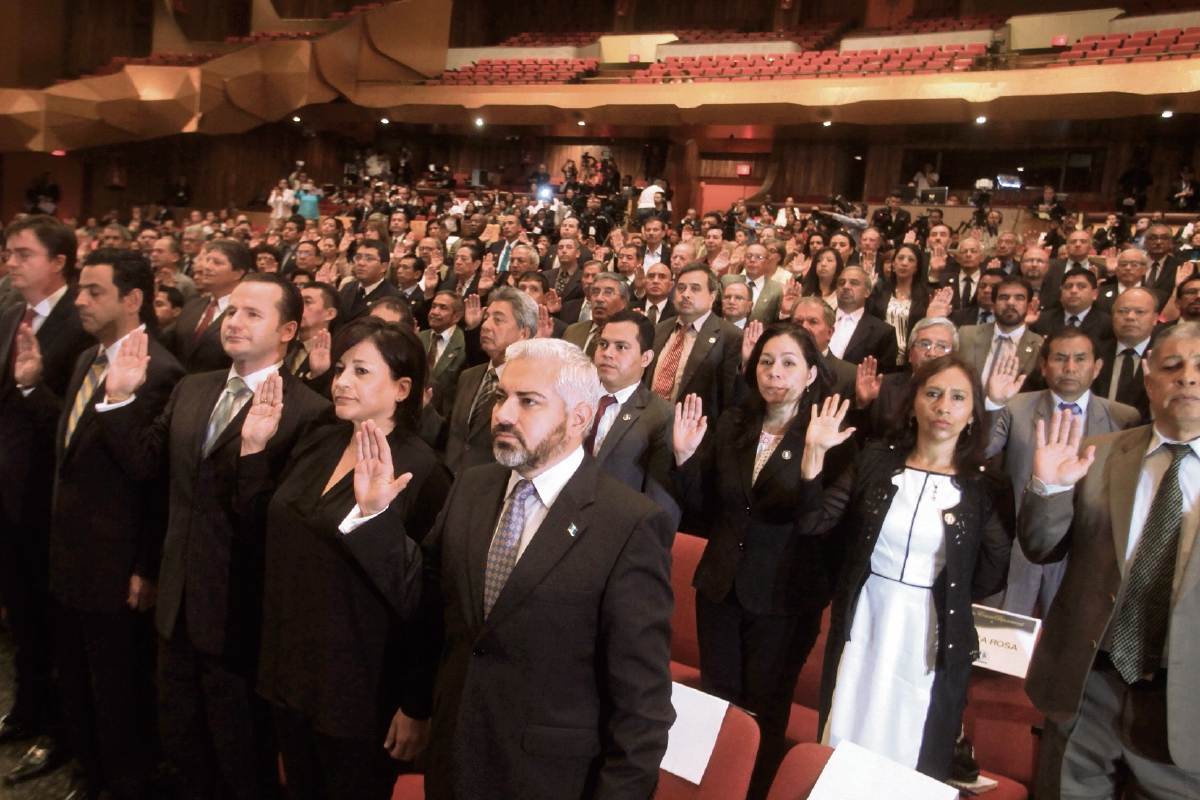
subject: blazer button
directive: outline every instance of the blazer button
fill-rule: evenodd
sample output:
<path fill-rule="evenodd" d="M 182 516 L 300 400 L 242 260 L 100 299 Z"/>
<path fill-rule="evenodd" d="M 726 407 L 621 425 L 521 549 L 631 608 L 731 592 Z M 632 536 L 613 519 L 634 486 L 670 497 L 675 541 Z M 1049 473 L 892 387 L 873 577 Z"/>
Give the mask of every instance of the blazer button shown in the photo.
<path fill-rule="evenodd" d="M 745 544 L 744 542 L 740 542 L 739 541 L 738 546 L 739 551 L 745 551 Z"/>
<path fill-rule="evenodd" d="M 948 644 L 948 649 L 953 649 L 954 645 L 955 644 L 952 643 Z"/>
<path fill-rule="evenodd" d="M 951 588 L 956 588 L 957 584 L 955 582 L 951 582 L 950 585 Z"/>
<path fill-rule="evenodd" d="M 471 449 L 471 447 L 469 443 L 465 443 L 463 446 L 463 450 L 466 451 Z"/>
<path fill-rule="evenodd" d="M 1097 649 L 1098 647 L 1098 641 L 1094 640 L 1091 640 L 1091 645 L 1092 649 Z"/>
<path fill-rule="evenodd" d="M 751 508 L 750 506 L 746 506 L 745 508 L 745 512 L 746 514 L 750 514 L 751 512 Z"/>
<path fill-rule="evenodd" d="M 954 609 L 950 609 L 949 612 L 949 614 L 953 615 L 955 612 L 955 610 Z"/>
<path fill-rule="evenodd" d="M 479 657 L 485 655 L 485 649 L 481 646 L 476 646 L 472 651 L 472 655 Z"/>

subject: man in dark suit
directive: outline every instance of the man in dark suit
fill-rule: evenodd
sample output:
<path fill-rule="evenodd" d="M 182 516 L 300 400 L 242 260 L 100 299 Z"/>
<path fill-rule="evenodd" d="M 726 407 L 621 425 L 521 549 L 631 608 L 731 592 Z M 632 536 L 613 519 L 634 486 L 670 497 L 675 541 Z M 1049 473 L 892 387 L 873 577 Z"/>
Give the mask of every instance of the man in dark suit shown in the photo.
<path fill-rule="evenodd" d="M 419 329 L 428 328 L 428 312 L 429 300 L 425 296 L 422 283 L 422 279 L 427 266 L 423 260 L 418 256 L 412 254 L 403 256 L 395 262 L 394 272 L 397 288 L 401 298 L 407 302 Z"/>
<path fill-rule="evenodd" d="M 617 273 L 607 272 L 597 274 L 592 280 L 589 289 L 589 297 L 591 308 L 590 319 L 570 325 L 564 332 L 561 338 L 579 347 L 591 358 L 599 342 L 600 331 L 610 316 L 624 310 L 628 304 L 629 286 Z"/>
<path fill-rule="evenodd" d="M 1008 276 L 1001 268 L 983 270 L 978 276 L 978 280 L 974 292 L 974 303 L 963 307 L 951 313 L 950 319 L 959 328 L 975 325 L 982 325 L 994 322 L 993 292 L 996 286 Z"/>
<path fill-rule="evenodd" d="M 1174 238 L 1171 228 L 1163 224 L 1154 224 L 1147 229 L 1144 240 L 1147 269 L 1144 279 L 1145 285 L 1152 287 L 1165 299 L 1174 291 L 1176 280 L 1176 270 L 1183 260 L 1174 254 Z"/>
<path fill-rule="evenodd" d="M 663 221 L 655 217 L 650 217 L 643 222 L 642 229 L 644 243 L 638 252 L 638 260 L 644 269 L 655 263 L 671 264 L 672 246 L 664 241 L 666 230 Z"/>
<path fill-rule="evenodd" d="M 859 267 L 848 267 L 839 275 L 837 283 L 837 300 L 838 304 L 833 335 L 830 342 L 830 350 L 835 356 L 857 366 L 868 356 L 874 356 L 882 372 L 894 372 L 898 369 L 897 360 L 898 348 L 895 330 L 888 324 L 866 313 L 865 304 L 870 292 L 865 272 Z"/>
<path fill-rule="evenodd" d="M 605 392 L 597 408 L 595 424 L 584 440 L 585 449 L 597 460 L 600 469 L 653 500 L 671 514 L 674 526 L 678 527 L 681 513 L 673 494 L 673 484 L 670 474 L 673 456 L 671 438 L 674 410 L 670 404 L 647 389 L 642 383 L 643 374 L 654 358 L 653 343 L 655 328 L 642 314 L 626 310 L 612 315 L 603 326 L 593 360 Z"/>
<path fill-rule="evenodd" d="M 514 214 L 506 214 L 501 217 L 500 224 L 501 239 L 491 244 L 488 248 L 488 252 L 492 254 L 495 260 L 497 275 L 511 271 L 510 263 L 514 248 L 521 244 L 520 237 L 523 231 L 519 217 Z"/>
<path fill-rule="evenodd" d="M 473 244 L 462 244 L 455 249 L 451 274 L 446 277 L 438 286 L 438 291 L 450 291 L 462 298 L 472 294 L 481 295 L 479 283 L 483 260 L 483 253 L 482 249 Z M 486 291 L 481 294 L 486 295 Z"/>
<path fill-rule="evenodd" d="M 427 361 L 430 365 L 430 377 L 437 382 L 438 410 L 443 417 L 448 417 L 454 406 L 459 378 L 467 365 L 465 339 L 460 325 L 465 307 L 462 298 L 452 292 L 438 292 L 429 304 L 428 319 L 430 327 L 418 333 L 427 355 Z"/>
<path fill-rule="evenodd" d="M 931 229 L 931 247 L 936 248 L 937 257 L 944 261 L 944 266 L 940 271 L 940 285 L 951 287 L 954 291 L 952 307 L 956 310 L 976 305 L 975 299 L 982 273 L 983 255 L 982 246 L 978 239 L 971 237 L 964 237 L 960 242 L 954 256 L 948 255 L 946 249 L 949 239 L 948 226 L 938 225 Z M 933 284 L 933 263 L 930 265 L 930 279 Z M 935 231 L 938 237 L 934 241 Z M 935 256 L 931 253 L 931 261 Z"/>
<path fill-rule="evenodd" d="M 129 474 L 141 478 L 168 473 L 170 513 L 159 576 L 156 623 L 159 634 L 159 719 L 163 750 L 180 774 L 180 798 L 209 798 L 218 781 L 233 798 L 256 798 L 277 780 L 277 752 L 271 745 L 269 711 L 253 691 L 261 632 L 264 531 L 244 529 L 235 501 L 242 427 L 253 402 L 267 392 L 283 398 L 282 420 L 257 464 L 277 480 L 302 430 L 331 406 L 281 367 L 304 311 L 300 290 L 278 274 L 251 273 L 234 290 L 220 335 L 233 362 L 231 369 L 189 376 L 178 384 L 162 414 L 152 419 L 134 401 L 147 376 L 142 362 L 110 364 L 105 387 L 105 403 L 96 407 L 103 432 Z"/>
<path fill-rule="evenodd" d="M 65 396 L 56 436 L 57 465 L 49 551 L 50 590 L 55 600 L 56 668 L 72 749 L 83 770 L 79 797 L 96 797 L 105 789 L 122 798 L 149 798 L 157 743 L 153 702 L 153 629 L 147 614 L 154 604 L 162 541 L 167 523 L 167 480 L 164 472 L 143 480 L 128 473 L 96 420 L 95 404 L 104 397 L 103 379 L 131 333 L 154 328 L 154 274 L 143 256 L 129 250 L 101 249 L 88 254 L 81 269 L 76 304 L 84 328 L 100 342 L 80 355 Z M 149 362 L 146 381 L 135 401 L 139 413 L 151 419 L 161 413 L 184 370 L 167 350 L 142 333 Z"/>
<path fill-rule="evenodd" d="M 518 343 L 499 383 L 491 418 L 497 462 L 466 471 L 456 482 L 439 521 L 424 541 L 424 591 L 444 631 L 425 781 L 425 796 L 431 800 L 550 799 L 600 796 L 652 798 L 674 713 L 670 701 L 670 549 L 674 531 L 669 515 L 645 497 L 600 470 L 582 446 L 602 390 L 593 368 L 575 346 L 550 338 Z M 401 529 L 390 509 L 398 489 L 390 465 L 368 460 L 379 473 L 378 491 L 357 493 L 358 506 L 341 526 L 347 536 L 392 541 Z M 393 550 L 404 559 L 409 548 Z"/>
<path fill-rule="evenodd" d="M 331 342 L 331 328 L 338 315 L 339 297 L 333 286 L 323 283 L 312 283 L 301 287 L 304 310 L 295 343 L 285 360 L 285 366 L 291 374 L 303 381 L 315 392 L 323 397 L 329 398 L 332 376 L 330 360 Z"/>
<path fill-rule="evenodd" d="M 819 297 L 800 297 L 793 306 L 791 321 L 807 330 L 813 338 L 823 358 L 834 375 L 833 392 L 845 399 L 852 397 L 855 387 L 857 370 L 855 366 L 833 355 L 829 349 L 829 343 L 833 333 L 835 322 L 835 311 Z M 743 349 L 748 355 L 748 350 L 744 341 Z"/>
<path fill-rule="evenodd" d="M 1085 230 L 1073 230 L 1067 235 L 1066 242 L 1067 258 L 1053 258 L 1050 263 L 1051 270 L 1057 269 L 1059 274 L 1064 275 L 1072 269 L 1089 269 L 1090 262 L 1089 257 L 1094 243 L 1092 234 Z"/>
<path fill-rule="evenodd" d="M 1019 512 L 1018 537 L 1025 555 L 1036 565 L 1068 560 L 1065 576 L 1032 657 L 1025 686 L 1028 696 L 1046 716 L 1036 791 L 1038 797 L 1097 797 L 1121 795 L 1123 785 L 1148 798 L 1184 798 L 1200 789 L 1200 587 L 1200 548 L 1194 547 L 1195 521 L 1192 511 L 1200 500 L 1200 420 L 1193 397 L 1200 379 L 1200 325 L 1186 322 L 1164 333 L 1147 360 L 1146 386 L 1154 423 L 1082 441 L 1079 421 L 1067 427 L 1058 411 L 1039 439 L 1032 474 Z"/>
<path fill-rule="evenodd" d="M 872 215 L 870 225 L 880 231 L 886 243 L 884 249 L 893 249 L 901 243 L 911 223 L 911 216 L 909 212 L 901 207 L 903 197 L 894 192 L 889 194 L 885 201 L 885 206 L 876 210 Z"/>
<path fill-rule="evenodd" d="M 231 361 L 221 343 L 220 331 L 233 289 L 244 276 L 254 270 L 252 254 L 244 244 L 231 239 L 219 239 L 206 244 L 195 266 L 193 276 L 201 297 L 185 305 L 176 324 L 174 354 L 189 374 L 229 368 Z"/>
<path fill-rule="evenodd" d="M 552 289 L 563 302 L 584 298 L 580 257 L 580 246 L 577 240 L 570 238 L 564 238 L 559 241 L 557 248 L 559 267 L 543 271 Z"/>
<path fill-rule="evenodd" d="M 338 327 L 367 314 L 369 304 L 384 297 L 399 297 L 400 291 L 385 279 L 390 259 L 386 244 L 377 240 L 364 240 L 358 247 L 354 257 L 352 268 L 354 279 L 346 284 L 340 291 L 340 309 L 337 321 Z"/>
<path fill-rule="evenodd" d="M 19 220 L 5 229 L 9 274 L 22 301 L 0 313 L 0 457 L 0 588 L 15 649 L 14 658 L 16 681 L 12 708 L 0 722 L 0 744 L 50 733 L 52 728 L 50 693 L 53 661 L 47 566 L 57 415 L 53 411 L 65 397 L 77 357 L 95 342 L 83 331 L 74 303 L 76 292 L 69 285 L 74 277 L 77 246 L 73 230 L 48 216 L 37 215 Z M 50 736 L 41 736 L 17 768 L 22 776 L 32 777 L 62 761 Z"/>
<path fill-rule="evenodd" d="M 654 346 L 654 360 L 646 373 L 645 384 L 655 394 L 673 404 L 689 394 L 699 395 L 709 420 L 716 420 L 724 410 L 737 402 L 738 381 L 741 357 L 742 331 L 711 312 L 719 291 L 719 282 L 712 272 L 700 264 L 682 270 L 675 289 L 676 318 L 657 324 Z"/>
<path fill-rule="evenodd" d="M 1098 283 L 1094 273 L 1087 269 L 1074 268 L 1063 276 L 1058 307 L 1043 310 L 1034 324 L 1030 326 L 1030 330 L 1044 337 L 1066 326 L 1077 327 L 1098 340 L 1112 338 L 1112 316 L 1094 307 L 1098 296 Z"/>
<path fill-rule="evenodd" d="M 1147 289 L 1136 287 L 1123 292 L 1113 307 L 1113 327 L 1115 338 L 1101 342 L 1098 354 L 1103 363 L 1091 388 L 1096 395 L 1137 408 L 1142 415 L 1143 422 L 1150 422 L 1150 406 L 1144 383 L 1143 362 L 1150 349 L 1156 317 L 1156 294 Z"/>
<path fill-rule="evenodd" d="M 288 278 L 297 269 L 296 254 L 305 226 L 305 218 L 295 213 L 285 221 L 280 231 L 280 247 L 281 253 L 279 269 L 279 273 Z"/>
<path fill-rule="evenodd" d="M 646 270 L 646 287 L 644 297 L 631 299 L 630 308 L 642 311 L 655 326 L 662 321 L 676 317 L 677 312 L 672 301 L 674 282 L 673 273 L 667 264 L 655 264 Z"/>
<path fill-rule="evenodd" d="M 1168 195 L 1171 210 L 1191 213 L 1197 210 L 1198 189 L 1195 179 L 1195 174 L 1192 165 L 1185 165 L 1180 171 L 1180 179 L 1172 182 Z"/>
<path fill-rule="evenodd" d="M 446 464 L 457 477 L 470 467 L 494 461 L 490 420 L 496 385 L 505 368 L 505 354 L 508 346 L 518 341 L 536 336 L 538 325 L 538 308 L 529 296 L 510 287 L 498 287 L 491 295 L 479 329 L 479 344 L 489 361 L 464 370 L 459 377 L 455 399 L 446 428 L 444 453 Z"/>
<path fill-rule="evenodd" d="M 1051 268 L 1049 254 L 1040 248 L 1029 248 L 1023 253 L 1020 264 L 1020 273 L 1030 284 L 1033 290 L 1033 295 L 1038 301 L 1040 310 L 1058 308 L 1060 301 L 1060 291 L 1063 274 Z"/>

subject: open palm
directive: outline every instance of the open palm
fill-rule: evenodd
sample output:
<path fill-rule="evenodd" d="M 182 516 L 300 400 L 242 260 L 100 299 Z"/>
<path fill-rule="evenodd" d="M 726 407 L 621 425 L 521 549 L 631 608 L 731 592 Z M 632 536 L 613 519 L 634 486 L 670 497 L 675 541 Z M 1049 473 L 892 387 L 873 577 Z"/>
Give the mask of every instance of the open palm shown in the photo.
<path fill-rule="evenodd" d="M 1033 476 L 1049 486 L 1072 486 L 1084 477 L 1094 460 L 1096 447 L 1090 446 L 1081 454 L 1079 450 L 1083 429 L 1083 416 L 1056 410 L 1051 417 L 1049 433 L 1045 432 L 1045 420 L 1039 420 L 1036 427 L 1037 443 L 1033 463 Z"/>
<path fill-rule="evenodd" d="M 673 431 L 673 444 L 677 464 L 681 465 L 691 457 L 699 447 L 707 430 L 707 419 L 703 412 L 702 402 L 696 394 L 689 394 L 680 402 L 676 404 Z"/>
<path fill-rule="evenodd" d="M 109 398 L 121 398 L 130 396 L 144 383 L 150 358 L 147 353 L 148 343 L 148 335 L 143 331 L 137 330 L 130 333 L 121 344 L 115 357 L 110 360 L 106 377 L 105 392 Z"/>
<path fill-rule="evenodd" d="M 356 434 L 357 461 L 354 471 L 353 485 L 356 501 L 362 514 L 368 516 L 381 512 L 388 507 L 412 479 L 412 472 L 395 477 L 391 451 L 384 433 L 369 419 Z"/>

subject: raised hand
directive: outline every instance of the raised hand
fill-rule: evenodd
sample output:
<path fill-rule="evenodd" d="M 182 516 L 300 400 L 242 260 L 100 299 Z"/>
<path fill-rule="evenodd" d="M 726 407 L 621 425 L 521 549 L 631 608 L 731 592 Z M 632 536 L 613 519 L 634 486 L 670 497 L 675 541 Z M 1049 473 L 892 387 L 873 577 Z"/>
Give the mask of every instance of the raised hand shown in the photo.
<path fill-rule="evenodd" d="M 793 280 L 788 282 L 784 287 L 780 308 L 780 318 L 786 319 L 790 319 L 796 300 L 802 296 L 802 288 L 801 284 Z"/>
<path fill-rule="evenodd" d="M 314 278 L 316 282 L 321 283 L 334 284 L 336 277 L 335 269 L 333 264 L 325 262 L 318 270 Z"/>
<path fill-rule="evenodd" d="M 638 264 L 635 268 L 634 278 L 632 283 L 632 287 L 635 295 L 639 297 L 644 295 L 646 290 L 647 282 L 646 270 L 642 264 Z"/>
<path fill-rule="evenodd" d="M 19 327 L 16 334 L 16 352 L 13 367 L 15 380 L 18 386 L 25 387 L 32 387 L 40 382 L 43 370 L 43 362 L 39 344 L 31 325 L 23 323 Z"/>
<path fill-rule="evenodd" d="M 552 338 L 554 327 L 548 308 L 543 304 L 538 304 L 538 326 L 535 338 Z"/>
<path fill-rule="evenodd" d="M 739 269 L 744 260 L 745 248 L 744 246 L 739 246 L 734 248 L 733 252 L 729 259 L 729 268 L 735 272 Z"/>
<path fill-rule="evenodd" d="M 241 455 L 245 456 L 262 452 L 273 435 L 277 432 L 283 409 L 283 382 L 279 373 L 274 373 L 264 380 L 255 392 L 241 430 Z"/>
<path fill-rule="evenodd" d="M 687 226 L 682 229 L 681 236 L 681 241 L 686 242 L 691 240 L 695 236 L 693 229 L 689 226 Z"/>
<path fill-rule="evenodd" d="M 150 358 L 147 353 L 149 336 L 144 331 L 136 330 L 129 334 L 122 343 L 115 357 L 110 358 L 105 387 L 106 400 L 111 402 L 123 400 L 134 394 L 145 381 Z"/>
<path fill-rule="evenodd" d="M 477 289 L 480 294 L 487 294 L 494 287 L 496 278 L 496 269 L 490 253 L 485 258 L 480 274 L 478 282 Z"/>
<path fill-rule="evenodd" d="M 1019 392 L 1027 376 L 1020 374 L 1019 358 L 1014 354 L 998 355 L 989 378 L 987 388 L 987 398 L 997 405 L 1005 405 Z"/>
<path fill-rule="evenodd" d="M 883 380 L 883 375 L 878 373 L 877 360 L 872 356 L 866 356 L 857 368 L 856 383 L 856 408 L 861 410 L 867 408 L 873 401 L 877 399 L 880 392 Z"/>
<path fill-rule="evenodd" d="M 126 604 L 132 609 L 138 611 L 147 611 L 155 606 L 157 598 L 156 583 L 134 573 L 130 579 Z"/>
<path fill-rule="evenodd" d="M 370 516 L 385 510 L 412 479 L 412 473 L 405 473 L 399 477 L 395 477 L 391 452 L 385 434 L 372 421 L 366 420 L 355 434 L 357 457 L 353 482 L 355 498 L 362 516 Z"/>
<path fill-rule="evenodd" d="M 544 296 L 546 306 L 551 314 L 557 314 L 562 310 L 563 302 L 557 293 L 555 289 L 551 288 Z"/>
<path fill-rule="evenodd" d="M 308 358 L 310 372 L 314 378 L 322 375 L 331 368 L 331 336 L 328 330 L 322 330 L 315 335 L 313 346 L 309 351 Z"/>
<path fill-rule="evenodd" d="M 440 270 L 444 263 L 444 255 L 439 247 L 434 249 L 431 253 L 430 258 L 430 264 L 440 276 Z"/>
<path fill-rule="evenodd" d="M 1036 323 L 1039 315 L 1040 305 L 1040 299 L 1036 296 L 1031 298 L 1028 304 L 1027 313 L 1025 320 L 1026 325 L 1030 325 Z"/>
<path fill-rule="evenodd" d="M 915 244 L 917 240 L 917 234 L 915 230 L 909 229 L 904 235 L 903 239 L 903 243 Z"/>
<path fill-rule="evenodd" d="M 1177 265 L 1175 284 L 1178 287 L 1192 276 L 1195 270 L 1195 262 L 1191 261 L 1185 261 Z"/>
<path fill-rule="evenodd" d="M 828 450 L 846 441 L 855 431 L 855 427 L 840 429 L 849 409 L 850 400 L 842 401 L 839 395 L 835 395 L 825 399 L 819 413 L 816 405 L 812 405 L 810 422 L 806 433 L 805 446 L 802 461 L 802 477 L 807 480 L 815 479 L 822 472 L 825 454 Z"/>
<path fill-rule="evenodd" d="M 743 366 L 747 366 L 753 350 L 763 331 L 763 325 L 761 321 L 751 320 L 746 323 L 743 337 L 741 362 Z"/>
<path fill-rule="evenodd" d="M 479 294 L 468 294 L 463 298 L 464 306 L 463 325 L 466 330 L 473 330 L 481 325 L 483 314 Z"/>
<path fill-rule="evenodd" d="M 440 279 L 439 268 L 431 263 L 426 268 L 423 275 L 424 291 L 426 297 L 432 297 L 436 292 Z"/>
<path fill-rule="evenodd" d="M 929 267 L 930 272 L 940 274 L 945 268 L 947 261 L 947 255 L 945 246 L 937 242 L 930 248 Z"/>
<path fill-rule="evenodd" d="M 713 272 L 719 277 L 725 274 L 730 265 L 732 256 L 729 250 L 722 248 L 721 252 L 714 258 L 712 265 Z"/>
<path fill-rule="evenodd" d="M 703 413 L 703 405 L 697 394 L 689 394 L 680 402 L 676 403 L 673 430 L 673 446 L 677 465 L 682 465 L 694 454 L 702 442 L 707 429 L 707 418 Z"/>
<path fill-rule="evenodd" d="M 1049 434 L 1047 435 L 1044 419 L 1036 423 L 1036 438 L 1037 446 L 1034 454 L 1032 475 L 1048 486 L 1072 486 L 1084 476 L 1094 461 L 1095 447 L 1091 446 L 1080 456 L 1079 448 L 1083 433 L 1083 416 L 1055 410 L 1051 417 Z"/>
<path fill-rule="evenodd" d="M 926 318 L 939 317 L 947 317 L 951 314 L 954 292 L 953 288 L 948 286 L 940 289 L 935 292 L 927 308 L 926 314 Z"/>
<path fill-rule="evenodd" d="M 343 236 L 339 244 L 339 251 L 343 253 L 347 253 L 351 245 L 354 241 L 354 237 L 351 232 L 347 231 Z"/>

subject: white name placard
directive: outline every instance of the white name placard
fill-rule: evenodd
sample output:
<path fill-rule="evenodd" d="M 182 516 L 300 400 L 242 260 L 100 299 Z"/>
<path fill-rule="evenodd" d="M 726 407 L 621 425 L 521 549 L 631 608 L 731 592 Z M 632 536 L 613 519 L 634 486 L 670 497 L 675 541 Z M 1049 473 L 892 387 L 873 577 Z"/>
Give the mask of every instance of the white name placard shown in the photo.
<path fill-rule="evenodd" d="M 1030 660 L 1040 632 L 1041 620 L 980 605 L 973 605 L 973 614 L 980 645 L 980 655 L 974 662 L 977 666 L 1022 678 L 1026 676 Z"/>

